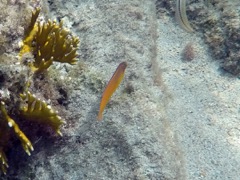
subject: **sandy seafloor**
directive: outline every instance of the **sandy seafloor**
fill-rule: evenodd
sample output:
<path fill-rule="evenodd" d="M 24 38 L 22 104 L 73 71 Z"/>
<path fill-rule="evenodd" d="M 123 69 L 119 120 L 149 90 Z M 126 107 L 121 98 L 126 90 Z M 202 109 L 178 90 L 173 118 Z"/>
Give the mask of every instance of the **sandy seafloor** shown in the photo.
<path fill-rule="evenodd" d="M 116 179 L 132 179 L 143 180 L 147 179 L 170 180 L 193 180 L 197 179 L 216 180 L 240 180 L 240 131 L 239 110 L 240 82 L 238 78 L 230 76 L 219 69 L 219 63 L 211 58 L 207 46 L 201 38 L 201 34 L 197 32 L 191 33 L 186 32 L 179 27 L 173 17 L 163 16 L 157 18 L 156 14 L 155 1 L 131 0 L 111 0 L 59 1 L 52 1 L 47 16 L 51 19 L 64 19 L 64 25 L 74 32 L 80 39 L 79 62 L 81 66 L 68 67 L 68 72 L 75 71 L 74 75 L 68 74 L 61 66 L 59 70 L 66 74 L 66 78 L 71 77 L 72 86 L 68 101 L 66 124 L 62 129 L 63 137 L 54 139 L 43 136 L 34 146 L 35 150 L 29 158 L 19 159 L 17 163 L 9 168 L 7 177 L 2 175 L 1 179 L 66 180 L 94 179 L 99 180 Z M 99 103 L 102 91 L 118 65 L 121 61 L 126 61 L 128 65 L 123 82 L 112 98 L 103 115 L 103 120 L 100 122 L 96 121 Z M 181 53 L 188 42 L 193 42 L 196 52 L 196 57 L 190 62 L 183 61 Z M 128 85 L 133 88 L 133 92 L 128 93 L 124 91 Z M 84 70 L 76 70 L 84 65 Z"/>

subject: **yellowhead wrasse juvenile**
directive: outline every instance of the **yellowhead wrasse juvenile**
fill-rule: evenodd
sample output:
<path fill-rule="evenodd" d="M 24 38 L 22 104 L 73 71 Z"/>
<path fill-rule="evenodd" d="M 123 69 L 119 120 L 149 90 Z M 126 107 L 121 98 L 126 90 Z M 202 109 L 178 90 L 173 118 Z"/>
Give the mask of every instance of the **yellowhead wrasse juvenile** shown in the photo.
<path fill-rule="evenodd" d="M 98 116 L 97 118 L 99 121 L 102 120 L 103 117 L 102 114 L 105 108 L 111 97 L 115 91 L 118 87 L 122 80 L 123 79 L 125 70 L 127 66 L 127 63 L 125 62 L 121 62 L 123 63 L 120 63 L 112 77 L 108 83 L 102 95 Z"/>
<path fill-rule="evenodd" d="M 176 0 L 176 8 L 175 13 L 177 21 L 183 29 L 189 32 L 193 32 L 194 31 L 189 22 L 186 14 L 186 0 Z"/>

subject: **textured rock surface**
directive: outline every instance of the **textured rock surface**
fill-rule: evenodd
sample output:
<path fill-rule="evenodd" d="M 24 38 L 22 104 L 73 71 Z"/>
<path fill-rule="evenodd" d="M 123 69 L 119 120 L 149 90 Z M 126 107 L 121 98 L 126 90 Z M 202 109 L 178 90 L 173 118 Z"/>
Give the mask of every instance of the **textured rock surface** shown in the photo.
<path fill-rule="evenodd" d="M 30 158 L 26 156 L 20 146 L 10 152 L 8 175 L 1 179 L 33 179 L 37 180 L 54 179 L 185 179 L 237 179 L 240 175 L 240 150 L 239 97 L 240 81 L 224 75 L 218 70 L 219 64 L 211 60 L 207 48 L 199 36 L 187 33 L 180 29 L 172 18 L 166 16 L 156 17 L 156 5 L 154 1 L 135 0 L 129 1 L 99 1 L 95 0 L 83 1 L 62 1 L 58 0 L 50 3 L 48 18 L 64 19 L 64 23 L 80 37 L 80 64 L 73 67 L 65 66 L 54 67 L 64 74 L 64 79 L 66 95 L 63 101 L 66 123 L 62 131 L 64 137 L 58 138 L 41 133 L 33 142 L 35 150 Z M 112 98 L 103 115 L 103 121 L 97 123 L 96 119 L 100 97 L 105 85 L 121 61 L 127 61 L 128 65 L 124 81 Z M 182 61 L 181 53 L 188 42 L 193 42 L 196 52 L 196 56 L 193 61 L 189 62 Z"/>

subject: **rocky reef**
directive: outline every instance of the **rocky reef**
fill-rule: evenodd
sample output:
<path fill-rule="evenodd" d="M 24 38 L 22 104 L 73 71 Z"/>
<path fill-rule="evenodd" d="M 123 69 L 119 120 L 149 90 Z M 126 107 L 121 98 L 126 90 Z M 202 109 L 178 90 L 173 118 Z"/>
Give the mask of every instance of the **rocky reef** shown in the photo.
<path fill-rule="evenodd" d="M 220 68 L 234 75 L 238 76 L 240 72 L 239 54 L 239 50 L 240 44 L 239 45 L 240 30 L 239 32 L 240 24 L 240 19 L 239 21 L 240 14 L 239 10 L 235 7 L 239 7 L 239 3 L 237 0 L 231 1 L 222 1 L 216 0 L 208 1 L 204 0 L 200 1 L 188 0 L 190 1 L 186 1 L 186 9 L 188 20 L 190 21 L 195 33 L 199 34 L 203 38 L 205 42 L 209 47 L 209 51 L 214 59 L 219 61 Z M 160 1 L 156 1 L 157 13 L 159 17 L 164 14 L 171 14 L 173 17 L 176 9 L 174 1 Z"/>
<path fill-rule="evenodd" d="M 63 26 L 61 22 L 58 25 L 55 21 L 48 20 L 48 22 L 39 22 L 38 17 L 42 8 L 38 7 L 32 10 L 30 23 L 25 27 L 23 40 L 19 42 L 20 50 L 15 62 L 9 62 L 4 65 L 5 59 L 2 63 L 1 70 L 1 89 L 0 100 L 1 122 L 0 127 L 1 131 L 0 140 L 0 162 L 2 173 L 7 174 L 8 160 L 6 153 L 15 148 L 15 143 L 12 144 L 12 139 L 19 139 L 25 152 L 30 156 L 34 148 L 30 140 L 20 128 L 22 120 L 26 120 L 27 124 L 34 123 L 43 124 L 52 128 L 58 135 L 62 136 L 60 128 L 64 121 L 52 107 L 48 101 L 52 99 L 47 99 L 43 100 L 32 93 L 35 88 L 36 91 L 36 84 L 38 84 L 37 91 L 42 91 L 42 87 L 37 82 L 39 78 L 45 76 L 46 79 L 49 75 L 42 75 L 55 62 L 67 63 L 72 65 L 77 63 L 77 49 L 79 41 L 78 37 L 73 37 Z M 10 41 L 7 36 L 4 37 L 6 42 Z M 17 80 L 15 81 L 11 81 L 13 75 Z M 5 5 L 6 6 L 11 5 L 7 1 Z M 8 66 L 9 63 L 9 69 L 7 69 L 3 66 Z M 25 75 L 20 69 L 24 69 Z M 14 87 L 14 91 L 10 90 Z M 15 73 L 16 70 L 20 72 Z M 10 71 L 12 74 L 8 74 Z"/>
<path fill-rule="evenodd" d="M 176 1 L 170 0 L 155 1 L 123 0 L 90 0 L 86 1 L 66 0 L 51 0 L 47 1 L 31 0 L 3 0 L 0 4 L 1 9 L 0 42 L 0 132 L 2 179 L 31 179 L 35 180 L 58 179 L 174 179 L 182 180 L 191 179 L 235 179 L 239 177 L 240 160 L 239 91 L 239 79 L 229 75 L 224 69 L 238 76 L 238 66 L 232 55 L 236 56 L 238 44 L 235 40 L 238 36 L 232 23 L 236 21 L 227 9 L 232 8 L 237 18 L 238 11 L 234 6 L 239 1 L 186 1 L 186 13 L 189 23 L 194 31 L 190 33 L 181 28 L 174 17 Z M 103 121 L 96 121 L 102 92 L 120 62 L 127 62 L 128 66 L 123 80 L 103 112 Z"/>

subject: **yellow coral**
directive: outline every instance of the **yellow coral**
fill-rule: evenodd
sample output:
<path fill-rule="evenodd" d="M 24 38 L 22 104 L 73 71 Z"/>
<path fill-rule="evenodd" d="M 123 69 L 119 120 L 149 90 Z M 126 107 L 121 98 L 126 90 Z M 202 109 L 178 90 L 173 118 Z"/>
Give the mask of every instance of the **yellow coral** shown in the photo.
<path fill-rule="evenodd" d="M 36 21 L 38 17 L 40 12 L 40 8 L 37 8 L 36 10 L 32 12 L 32 14 L 31 21 L 29 26 L 25 31 L 24 35 L 24 39 L 22 43 L 21 41 L 21 50 L 19 54 L 19 55 L 21 58 L 23 54 L 31 52 L 32 48 L 32 43 L 35 36 L 38 30 L 38 28 L 36 24 Z"/>
<path fill-rule="evenodd" d="M 54 21 L 40 22 L 36 22 L 40 12 L 40 8 L 38 8 L 32 12 L 31 22 L 25 32 L 23 40 L 21 44 L 21 49 L 19 53 L 20 59 L 24 62 L 24 58 L 33 56 L 32 60 L 29 64 L 29 66 L 33 72 L 41 72 L 47 69 L 54 61 L 63 63 L 76 64 L 77 60 L 77 51 L 79 42 L 78 38 L 73 36 L 69 31 L 63 28 L 63 24 L 62 22 L 58 24 Z M 62 136 L 62 133 L 60 131 L 60 127 L 64 122 L 51 107 L 51 106 L 37 98 L 34 95 L 27 91 L 30 85 L 30 79 L 26 84 L 23 94 L 20 94 L 21 99 L 23 100 L 22 105 L 19 110 L 22 117 L 28 120 L 45 124 L 51 127 L 58 135 Z M 0 167 L 3 173 L 6 174 L 8 166 L 7 160 L 5 152 L 8 149 L 10 138 L 13 132 L 21 142 L 23 148 L 28 155 L 33 151 L 33 147 L 30 141 L 20 129 L 16 123 L 8 114 L 3 101 L 0 101 Z M 26 56 L 28 52 L 32 56 Z"/>
<path fill-rule="evenodd" d="M 77 60 L 77 53 L 76 53 L 79 42 L 78 38 L 71 35 L 70 32 L 63 28 L 62 21 L 59 25 L 54 21 L 50 21 L 42 23 L 36 21 L 38 15 L 40 10 L 37 9 L 32 15 L 31 23 L 25 34 L 26 35 L 23 41 L 23 45 L 20 54 L 20 58 L 25 53 L 32 52 L 35 58 L 32 64 L 30 64 L 31 69 L 35 72 L 41 72 L 48 68 L 51 64 L 55 61 L 63 63 L 76 64 Z"/>
<path fill-rule="evenodd" d="M 3 116 L 7 122 L 9 127 L 12 128 L 13 128 L 14 131 L 19 140 L 20 140 L 23 147 L 23 148 L 28 155 L 31 155 L 30 151 L 33 151 L 33 147 L 31 143 L 27 137 L 25 135 L 20 129 L 19 127 L 12 118 L 9 117 L 6 110 L 4 104 L 5 106 L 4 102 L 1 101 L 0 106 L 1 111 L 3 115 Z"/>
<path fill-rule="evenodd" d="M 8 144 L 10 137 L 10 129 L 7 124 L 7 123 L 4 119 L 0 119 L 0 163 L 1 169 L 4 174 L 6 174 L 8 166 L 7 159 L 5 154 L 4 149 L 5 148 L 9 145 Z"/>
<path fill-rule="evenodd" d="M 28 155 L 31 155 L 30 151 L 33 151 L 33 147 L 30 141 L 20 129 L 19 127 L 12 118 L 8 115 L 6 110 L 5 108 L 5 104 L 2 100 L 0 103 L 0 108 L 3 119 L 0 124 L 0 156 L 1 168 L 4 174 L 6 174 L 7 168 L 8 168 L 7 159 L 5 154 L 3 148 L 8 145 L 9 144 L 7 144 L 10 137 L 10 131 L 12 127 L 15 133 L 15 134 L 21 142 L 23 148 Z"/>
<path fill-rule="evenodd" d="M 25 100 L 27 104 L 26 105 L 21 107 L 20 111 L 24 118 L 25 118 L 31 121 L 36 121 L 40 123 L 49 125 L 58 135 L 62 136 L 62 134 L 60 131 L 60 127 L 64 122 L 51 107 L 51 106 L 37 98 L 29 92 L 26 93 L 28 94 L 21 94 L 20 96 L 24 102 Z"/>
<path fill-rule="evenodd" d="M 35 47 L 33 47 L 33 51 L 35 56 L 35 60 L 32 66 L 32 67 L 35 72 L 36 69 L 39 73 L 40 72 L 46 69 L 51 65 L 53 61 L 55 61 L 63 63 L 75 64 L 77 62 L 76 58 L 77 54 L 76 52 L 77 50 L 77 46 L 79 42 L 78 38 L 74 37 L 71 37 L 68 31 L 62 28 L 62 24 L 61 22 L 58 26 L 56 23 L 49 20 L 46 24 L 44 22 L 42 26 L 40 22 L 38 22 L 38 31 L 34 39 L 35 45 Z"/>
<path fill-rule="evenodd" d="M 2 147 L 0 147 L 0 157 L 1 169 L 4 174 L 6 174 L 8 166 L 7 159 L 5 153 L 6 152 L 4 152 Z"/>

